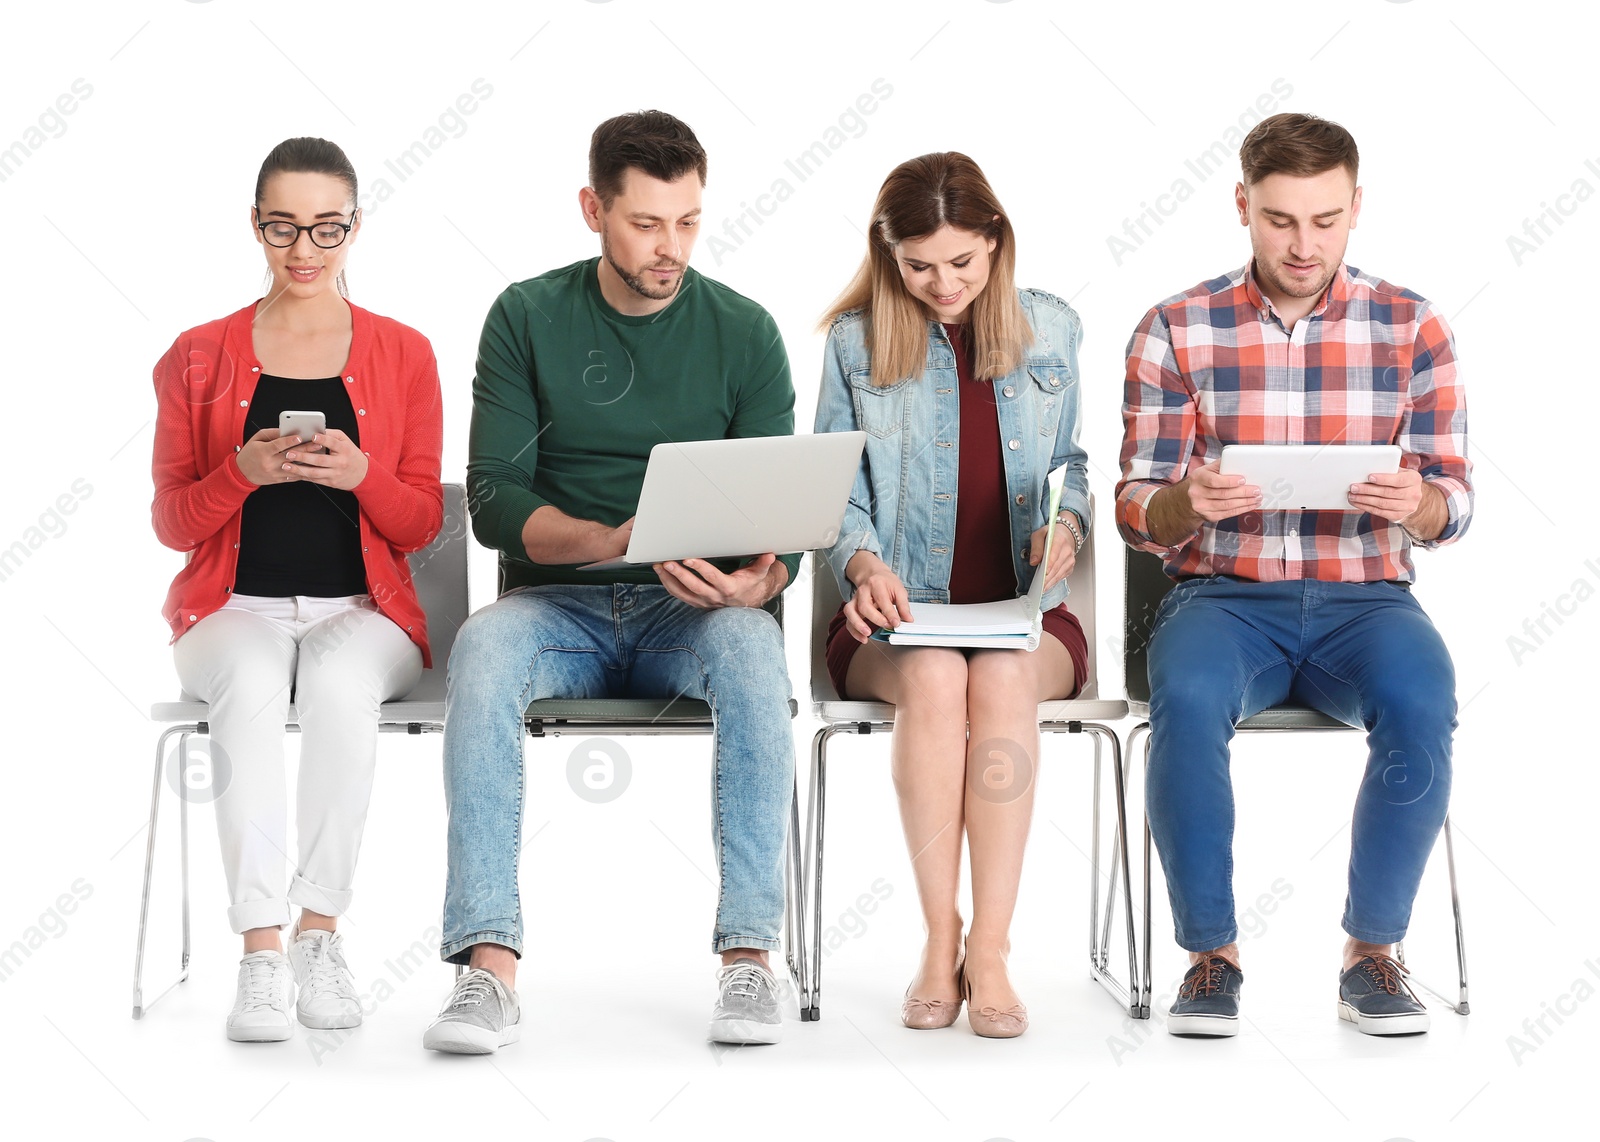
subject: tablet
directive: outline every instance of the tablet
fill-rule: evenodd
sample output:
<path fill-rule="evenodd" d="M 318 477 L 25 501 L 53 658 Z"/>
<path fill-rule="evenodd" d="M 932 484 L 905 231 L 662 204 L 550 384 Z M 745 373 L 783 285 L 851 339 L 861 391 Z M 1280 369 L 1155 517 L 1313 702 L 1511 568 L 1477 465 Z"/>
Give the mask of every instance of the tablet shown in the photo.
<path fill-rule="evenodd" d="M 1219 472 L 1244 475 L 1246 482 L 1262 489 L 1262 511 L 1320 510 L 1359 511 L 1349 503 L 1349 489 L 1352 484 L 1369 482 L 1371 474 L 1398 472 L 1401 450 L 1397 445 L 1227 445 L 1221 451 Z"/>
<path fill-rule="evenodd" d="M 692 558 L 743 557 L 771 552 L 780 556 L 830 546 L 836 541 L 867 438 L 863 431 L 788 436 L 719 439 L 655 445 L 649 457 L 628 549 L 623 558 L 582 565 L 579 570 L 605 570 Z"/>

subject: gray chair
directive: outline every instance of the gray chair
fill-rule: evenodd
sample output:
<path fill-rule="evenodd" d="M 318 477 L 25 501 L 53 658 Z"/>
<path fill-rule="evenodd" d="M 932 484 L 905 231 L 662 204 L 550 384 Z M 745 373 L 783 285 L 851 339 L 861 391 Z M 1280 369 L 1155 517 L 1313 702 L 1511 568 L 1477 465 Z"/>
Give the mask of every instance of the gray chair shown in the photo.
<path fill-rule="evenodd" d="M 582 736 L 665 735 L 712 735 L 714 728 L 710 707 L 700 699 L 674 698 L 565 699 L 553 698 L 536 700 L 529 705 L 523 718 L 530 737 L 540 741 L 568 734 Z M 786 904 L 784 921 L 786 960 L 798 990 L 802 1016 L 808 1005 L 805 950 L 803 943 L 804 900 L 801 876 L 797 772 L 792 790 L 788 844 L 786 851 Z M 781 594 L 772 609 L 782 626 L 783 598 Z M 798 714 L 798 705 L 791 697 L 789 705 L 791 718 Z"/>
<path fill-rule="evenodd" d="M 1148 644 L 1158 604 L 1174 583 L 1166 574 L 1160 557 L 1126 548 L 1125 576 L 1126 604 L 1124 635 L 1125 682 L 1130 715 L 1141 720 L 1128 734 L 1127 754 L 1133 759 L 1141 736 L 1144 740 L 1144 770 L 1147 777 L 1149 754 L 1149 710 L 1150 688 L 1147 673 Z M 1235 729 L 1242 733 L 1303 731 L 1346 732 L 1359 729 L 1312 709 L 1283 705 L 1264 710 L 1240 722 Z M 1469 1013 L 1467 972 L 1462 921 L 1450 821 L 1447 814 L 1443 828 L 1455 929 L 1459 994 L 1456 1002 L 1418 978 L 1417 983 L 1463 1016 Z M 1152 874 L 1151 834 L 1147 817 L 1144 830 L 1144 958 L 1140 996 L 1141 1017 L 1150 1018 L 1153 985 L 1151 896 Z M 1396 957 L 1403 965 L 1405 956 L 1403 943 L 1396 947 Z"/>
<path fill-rule="evenodd" d="M 1116 733 L 1100 721 L 1122 719 L 1128 711 L 1124 700 L 1100 698 L 1098 689 L 1094 576 L 1094 535 L 1092 531 L 1069 578 L 1071 604 L 1083 627 L 1088 647 L 1087 679 L 1078 699 L 1040 703 L 1038 713 L 1040 730 L 1045 733 L 1090 734 L 1094 740 L 1093 798 L 1091 813 L 1089 967 L 1092 976 L 1134 1015 L 1138 1012 L 1138 966 L 1127 846 L 1124 776 L 1120 741 Z M 802 1016 L 813 1021 L 820 1017 L 823 861 L 828 743 L 838 733 L 868 735 L 893 731 L 895 706 L 883 702 L 842 700 L 836 692 L 825 667 L 826 626 L 841 604 L 838 582 L 820 553 L 814 556 L 811 683 L 814 713 L 824 724 L 813 739 L 809 795 L 807 841 L 808 878 L 811 882 L 810 1007 Z M 1116 825 L 1112 844 L 1108 886 L 1103 888 L 1100 858 L 1102 741 L 1109 747 L 1114 767 Z M 1122 889 L 1128 960 L 1128 985 L 1116 980 L 1110 966 L 1111 928 L 1119 881 Z"/>
<path fill-rule="evenodd" d="M 408 556 L 414 584 L 427 618 L 433 663 L 407 697 L 381 705 L 379 732 L 417 734 L 442 732 L 445 712 L 445 668 L 457 631 L 468 615 L 467 553 L 472 541 L 463 485 L 445 483 L 443 526 L 431 545 Z M 171 723 L 157 740 L 134 972 L 132 1015 L 137 1020 L 143 1015 L 142 975 L 166 745 L 171 736 L 179 735 L 178 759 L 187 759 L 189 737 L 208 735 L 208 704 L 185 696 L 178 701 L 155 703 L 150 711 L 153 722 Z M 188 862 L 188 796 L 178 796 L 182 906 L 181 974 L 174 986 L 187 978 L 191 952 Z M 297 712 L 291 704 L 286 729 L 298 732 Z"/>

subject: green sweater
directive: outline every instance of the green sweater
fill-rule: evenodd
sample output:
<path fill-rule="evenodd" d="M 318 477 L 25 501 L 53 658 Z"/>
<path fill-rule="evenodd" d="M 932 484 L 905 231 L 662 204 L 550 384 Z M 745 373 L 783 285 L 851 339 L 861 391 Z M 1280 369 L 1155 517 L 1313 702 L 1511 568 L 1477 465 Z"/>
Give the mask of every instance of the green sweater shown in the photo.
<path fill-rule="evenodd" d="M 616 526 L 635 514 L 650 450 L 661 442 L 793 434 L 794 394 L 787 357 L 776 323 L 761 306 L 690 268 L 670 306 L 646 317 L 616 312 L 600 294 L 596 257 L 511 285 L 495 300 L 485 323 L 476 360 L 467 475 L 474 534 L 482 544 L 500 551 L 501 589 L 548 583 L 660 582 L 650 567 L 585 573 L 570 565 L 541 565 L 530 562 L 520 536 L 534 510 L 548 504 L 571 516 Z M 782 557 L 793 583 L 800 560 L 796 555 Z M 717 560 L 725 571 L 737 566 L 738 560 Z"/>

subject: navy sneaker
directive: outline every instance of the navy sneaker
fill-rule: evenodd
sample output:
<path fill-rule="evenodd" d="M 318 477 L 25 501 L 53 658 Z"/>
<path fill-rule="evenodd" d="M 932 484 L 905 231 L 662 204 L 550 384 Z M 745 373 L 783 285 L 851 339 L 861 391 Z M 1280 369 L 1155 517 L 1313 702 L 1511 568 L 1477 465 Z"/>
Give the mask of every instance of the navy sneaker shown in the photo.
<path fill-rule="evenodd" d="M 1355 1024 L 1362 1033 L 1374 1035 L 1396 1035 L 1428 1032 L 1431 1019 L 1425 1007 L 1403 977 L 1409 969 L 1389 955 L 1365 956 L 1341 975 L 1339 982 L 1339 1017 Z"/>
<path fill-rule="evenodd" d="M 1189 968 L 1179 989 L 1178 998 L 1168 1012 L 1167 1029 L 1171 1034 L 1184 1036 L 1225 1037 L 1237 1035 L 1239 1021 L 1239 1004 L 1243 975 L 1238 965 L 1218 954 L 1213 954 Z"/>

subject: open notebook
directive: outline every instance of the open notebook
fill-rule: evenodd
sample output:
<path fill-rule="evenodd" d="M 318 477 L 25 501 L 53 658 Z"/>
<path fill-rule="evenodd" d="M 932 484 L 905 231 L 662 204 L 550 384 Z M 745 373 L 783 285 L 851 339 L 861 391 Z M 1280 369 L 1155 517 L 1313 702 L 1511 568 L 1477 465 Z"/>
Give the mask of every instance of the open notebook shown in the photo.
<path fill-rule="evenodd" d="M 902 623 L 894 630 L 880 629 L 871 636 L 875 639 L 897 645 L 951 646 L 969 648 L 1010 648 L 1031 651 L 1038 649 L 1042 636 L 1041 602 L 1055 528 L 1048 529 L 1043 555 L 1036 569 L 1027 595 L 1016 598 L 976 604 L 947 604 L 915 602 L 910 605 L 915 621 Z M 1047 520 L 1055 520 L 1061 495 L 1061 481 L 1056 479 L 1052 484 Z"/>

